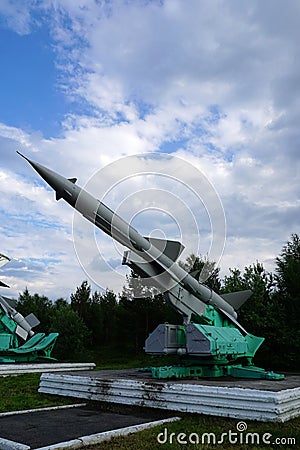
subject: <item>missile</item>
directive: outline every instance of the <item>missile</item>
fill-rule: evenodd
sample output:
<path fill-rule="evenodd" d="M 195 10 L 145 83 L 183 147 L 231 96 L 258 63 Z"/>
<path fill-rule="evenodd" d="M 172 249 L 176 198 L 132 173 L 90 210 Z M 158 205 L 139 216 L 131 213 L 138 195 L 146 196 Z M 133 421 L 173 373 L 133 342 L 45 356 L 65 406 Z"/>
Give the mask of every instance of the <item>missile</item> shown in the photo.
<path fill-rule="evenodd" d="M 176 262 L 184 247 L 179 242 L 145 237 L 102 202 L 76 184 L 77 178 L 66 178 L 59 174 L 28 158 L 17 151 L 53 189 L 56 194 L 56 200 L 63 199 L 97 227 L 117 241 L 128 249 L 124 254 L 123 263 L 129 266 L 143 278 L 151 280 L 166 293 L 171 303 L 184 317 L 184 322 L 189 323 L 192 313 L 200 315 L 205 312 L 206 305 L 211 305 L 236 326 L 245 334 L 248 334 L 237 321 L 237 314 L 235 310 L 251 295 L 251 291 L 243 291 L 242 298 L 235 296 L 231 297 L 227 294 L 226 300 L 221 296 L 205 285 L 200 283 Z"/>
<path fill-rule="evenodd" d="M 15 309 L 13 305 L 15 303 L 11 299 L 4 297 L 0 295 L 0 307 L 4 313 L 11 319 L 16 323 L 15 333 L 24 340 L 34 335 L 32 328 L 36 327 L 40 322 L 33 313 L 31 313 L 25 317 Z M 0 253 L 0 267 L 8 263 L 12 259 Z M 6 318 L 2 319 L 2 324 L 9 329 L 9 323 Z M 0 280 L 0 286 L 3 287 L 10 287 L 1 281 Z"/>
<path fill-rule="evenodd" d="M 36 327 L 40 322 L 33 313 L 31 313 L 25 317 L 20 313 L 9 303 L 10 299 L 6 298 L 6 299 L 2 296 L 0 296 L 0 307 L 4 312 L 8 316 L 17 324 L 15 331 L 16 334 L 24 340 L 34 335 L 32 328 Z"/>

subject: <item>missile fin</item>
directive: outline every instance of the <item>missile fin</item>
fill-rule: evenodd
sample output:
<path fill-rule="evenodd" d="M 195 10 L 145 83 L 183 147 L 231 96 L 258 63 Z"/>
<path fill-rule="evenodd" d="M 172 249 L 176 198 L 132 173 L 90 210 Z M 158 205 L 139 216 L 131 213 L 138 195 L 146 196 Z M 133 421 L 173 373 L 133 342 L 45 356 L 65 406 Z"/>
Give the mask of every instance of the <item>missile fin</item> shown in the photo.
<path fill-rule="evenodd" d="M 0 267 L 1 267 L 6 264 L 12 259 L 8 257 L 7 256 L 0 253 Z"/>
<path fill-rule="evenodd" d="M 26 322 L 28 323 L 31 328 L 33 328 L 39 325 L 40 323 L 40 322 L 36 316 L 32 313 L 31 313 L 25 317 Z"/>
<path fill-rule="evenodd" d="M 126 264 L 132 269 L 134 273 L 138 275 L 142 278 L 148 278 L 150 275 L 146 272 L 142 266 L 142 264 L 138 264 L 138 263 L 131 262 L 129 266 L 129 264 Z M 146 263 L 149 264 L 150 266 L 150 263 Z"/>
<path fill-rule="evenodd" d="M 57 191 L 56 192 L 56 196 L 55 197 L 57 201 L 61 199 L 62 198 L 63 198 L 62 194 Z"/>
<path fill-rule="evenodd" d="M 159 265 L 155 264 L 155 261 L 148 261 L 148 262 L 137 255 L 132 255 L 132 252 L 128 250 L 124 252 L 123 260 L 122 261 L 122 265 L 126 265 L 131 268 L 134 272 L 142 278 L 149 278 L 154 277 L 162 273 L 163 269 Z"/>
<path fill-rule="evenodd" d="M 251 290 L 242 290 L 244 291 L 239 291 L 221 295 L 222 298 L 228 303 L 236 310 L 238 310 L 248 299 L 253 293 Z"/>
<path fill-rule="evenodd" d="M 68 180 L 74 184 L 77 182 L 77 178 L 68 178 Z"/>
<path fill-rule="evenodd" d="M 24 340 L 26 340 L 28 336 L 28 332 L 18 325 L 16 328 L 15 333 Z"/>
<path fill-rule="evenodd" d="M 162 239 L 149 237 L 145 237 L 148 241 L 165 255 L 173 261 L 175 262 L 181 254 L 183 251 L 185 247 L 178 241 Z"/>

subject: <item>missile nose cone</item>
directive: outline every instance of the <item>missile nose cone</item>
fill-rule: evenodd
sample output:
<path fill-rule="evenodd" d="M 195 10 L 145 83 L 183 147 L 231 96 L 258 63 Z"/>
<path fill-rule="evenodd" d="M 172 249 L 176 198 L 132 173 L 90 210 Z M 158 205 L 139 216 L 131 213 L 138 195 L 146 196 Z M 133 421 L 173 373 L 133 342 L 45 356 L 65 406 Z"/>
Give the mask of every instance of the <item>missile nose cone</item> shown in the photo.
<path fill-rule="evenodd" d="M 38 171 L 42 169 L 48 170 L 46 168 L 39 164 L 31 160 L 27 157 L 17 150 L 16 152 L 30 164 L 36 171 L 40 173 L 41 176 L 44 176 Z"/>
<path fill-rule="evenodd" d="M 41 171 L 43 172 L 43 169 L 47 169 L 40 165 L 41 164 L 36 163 L 21 153 L 22 152 L 17 151 L 17 153 L 29 163 L 40 175 L 44 178 L 43 174 L 42 175 Z"/>
<path fill-rule="evenodd" d="M 19 151 L 17 149 L 16 153 L 18 154 L 30 163 L 31 161 L 24 155 Z"/>
<path fill-rule="evenodd" d="M 56 192 L 60 191 L 63 187 L 65 179 L 61 176 L 50 169 L 47 168 L 42 165 L 31 160 L 18 151 L 16 152 L 27 161 L 37 172 Z"/>
<path fill-rule="evenodd" d="M 38 163 L 31 160 L 18 151 L 16 152 L 27 161 L 46 182 L 50 186 L 53 188 L 56 193 L 56 200 L 63 198 L 70 203 L 73 207 L 77 200 L 80 190 L 77 186 L 75 189 L 75 183 L 78 179 L 72 178 L 68 179 L 62 176 L 50 169 Z"/>

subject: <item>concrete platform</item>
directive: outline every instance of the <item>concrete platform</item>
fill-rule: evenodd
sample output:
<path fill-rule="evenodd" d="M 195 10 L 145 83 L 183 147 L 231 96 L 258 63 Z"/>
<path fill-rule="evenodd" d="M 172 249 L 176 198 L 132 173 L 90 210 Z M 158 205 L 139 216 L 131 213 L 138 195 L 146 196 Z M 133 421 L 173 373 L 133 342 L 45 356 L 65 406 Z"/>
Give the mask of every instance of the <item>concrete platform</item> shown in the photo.
<path fill-rule="evenodd" d="M 94 369 L 95 365 L 94 363 L 54 363 L 29 363 L 17 364 L 13 363 L 9 364 L 0 364 L 0 376 L 17 375 L 27 373 L 55 372 L 60 371 L 85 371 Z"/>
<path fill-rule="evenodd" d="M 242 419 L 265 421 L 279 421 L 283 422 L 300 415 L 300 375 L 287 375 L 286 379 L 277 381 L 269 380 L 217 379 L 161 380 L 152 379 L 148 372 L 141 372 L 137 369 L 129 369 L 127 370 L 107 370 L 87 372 L 53 374 L 47 373 L 41 375 L 39 392 L 98 401 L 163 409 L 175 411 L 196 413 Z"/>

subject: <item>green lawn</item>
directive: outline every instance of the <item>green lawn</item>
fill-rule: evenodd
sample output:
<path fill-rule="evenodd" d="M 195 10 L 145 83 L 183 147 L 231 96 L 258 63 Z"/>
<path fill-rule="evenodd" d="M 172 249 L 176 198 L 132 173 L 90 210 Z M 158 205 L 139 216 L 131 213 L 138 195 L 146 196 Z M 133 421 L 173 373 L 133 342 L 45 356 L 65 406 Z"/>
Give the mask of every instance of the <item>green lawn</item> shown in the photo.
<path fill-rule="evenodd" d="M 52 406 L 66 405 L 64 404 L 72 403 L 72 399 L 42 394 L 37 393 L 41 374 L 37 373 L 38 374 L 26 374 L 15 376 L 0 377 L 0 412 L 4 412 Z"/>
<path fill-rule="evenodd" d="M 285 423 L 265 423 L 250 421 L 245 421 L 247 425 L 247 430 L 241 433 L 237 431 L 236 427 L 239 420 L 228 419 L 192 414 L 178 415 L 182 417 L 181 421 L 174 422 L 124 437 L 114 438 L 111 441 L 88 447 L 89 450 L 151 450 L 158 449 L 162 450 L 191 449 L 213 449 L 217 450 L 222 449 L 239 450 L 268 448 L 269 449 L 295 449 L 299 448 L 300 438 L 300 418 L 295 419 Z M 204 445 L 201 444 L 201 440 L 204 433 L 214 433 L 216 438 L 216 443 L 214 445 L 212 435 L 208 444 L 208 436 L 204 434 Z M 257 433 L 257 435 L 253 435 L 253 444 L 251 443 L 252 437 L 246 433 Z M 222 444 L 217 442 L 221 441 L 222 433 L 227 433 L 227 436 L 224 435 Z M 271 444 L 263 444 L 263 435 L 266 440 Z M 272 444 L 281 440 L 285 444 Z M 184 442 L 180 444 L 177 442 L 177 438 Z M 198 436 L 200 444 L 195 444 Z M 288 443 L 287 438 L 295 440 Z M 160 432 L 160 438 L 161 444 L 157 439 Z M 231 431 L 231 443 L 228 436 Z M 238 443 L 233 443 L 236 438 Z M 244 443 L 240 445 L 241 439 Z M 248 444 L 245 443 L 248 438 Z M 190 439 L 192 443 L 188 443 Z"/>

